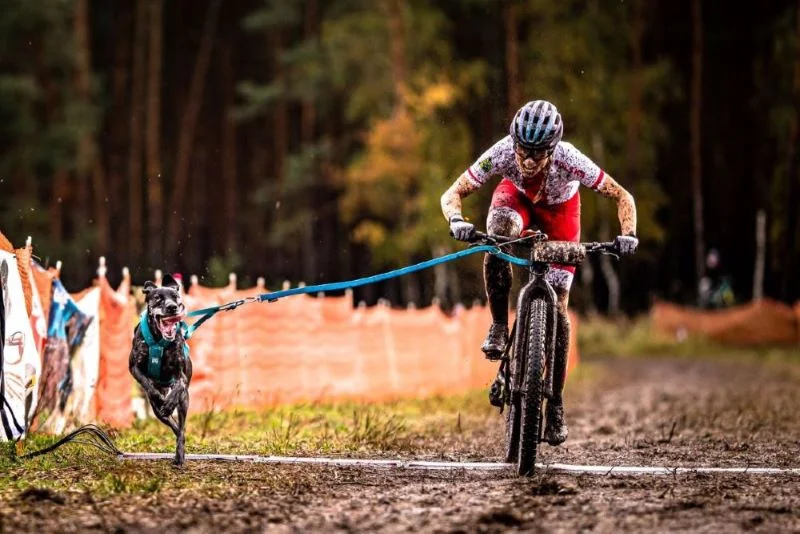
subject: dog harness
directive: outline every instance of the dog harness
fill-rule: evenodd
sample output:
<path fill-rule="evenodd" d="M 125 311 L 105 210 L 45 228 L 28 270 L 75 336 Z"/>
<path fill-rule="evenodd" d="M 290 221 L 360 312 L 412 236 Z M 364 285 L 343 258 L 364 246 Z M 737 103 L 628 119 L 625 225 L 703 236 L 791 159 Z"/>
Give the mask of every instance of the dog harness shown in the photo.
<path fill-rule="evenodd" d="M 149 355 L 148 359 L 147 374 L 150 378 L 160 384 L 172 384 L 176 378 L 172 377 L 167 381 L 163 380 L 162 375 L 162 367 L 163 353 L 165 348 L 176 343 L 172 341 L 163 338 L 156 340 L 151 331 L 147 319 L 147 310 L 145 310 L 140 317 L 140 330 L 148 347 Z M 182 321 L 178 324 L 185 339 L 187 338 L 189 330 L 187 325 Z M 189 359 L 189 347 L 187 343 L 184 343 L 184 360 Z"/>

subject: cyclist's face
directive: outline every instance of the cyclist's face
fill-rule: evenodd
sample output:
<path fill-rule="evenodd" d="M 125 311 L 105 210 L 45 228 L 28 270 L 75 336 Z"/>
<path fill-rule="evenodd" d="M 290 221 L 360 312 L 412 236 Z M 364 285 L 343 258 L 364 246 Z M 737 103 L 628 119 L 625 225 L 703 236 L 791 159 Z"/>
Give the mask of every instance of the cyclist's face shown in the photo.
<path fill-rule="evenodd" d="M 552 152 L 544 150 L 528 150 L 517 144 L 514 149 L 516 162 L 522 174 L 530 176 L 539 173 L 546 165 Z"/>

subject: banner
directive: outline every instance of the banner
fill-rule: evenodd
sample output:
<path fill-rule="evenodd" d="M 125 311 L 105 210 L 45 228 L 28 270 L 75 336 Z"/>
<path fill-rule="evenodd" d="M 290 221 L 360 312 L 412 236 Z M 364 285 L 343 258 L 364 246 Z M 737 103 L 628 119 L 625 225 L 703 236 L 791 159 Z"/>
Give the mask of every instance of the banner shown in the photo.
<path fill-rule="evenodd" d="M 94 421 L 94 396 L 98 381 L 100 358 L 100 335 L 99 321 L 93 319 L 98 316 L 100 300 L 100 287 L 94 287 L 74 298 L 79 311 L 67 321 L 67 330 L 83 328 L 83 332 L 73 346 L 67 376 L 69 382 L 65 381 L 59 388 L 59 402 L 46 427 L 58 435 L 83 424 Z M 69 333 L 67 337 L 76 337 Z"/>
<path fill-rule="evenodd" d="M 0 368 L 0 439 L 5 440 L 14 440 L 24 436 L 38 402 L 37 386 L 41 371 L 40 357 L 36 349 L 30 322 L 25 305 L 25 301 L 16 258 L 10 252 L 0 251 L 0 290 L 2 301 L 0 328 L 2 337 L 2 368 Z"/>
<path fill-rule="evenodd" d="M 93 317 L 84 313 L 59 280 L 54 278 L 52 284 L 52 297 L 50 309 L 47 339 L 42 360 L 42 376 L 40 392 L 42 406 L 39 411 L 42 415 L 38 421 L 44 430 L 52 432 L 54 424 L 59 424 L 59 417 L 64 414 L 67 402 L 74 389 L 74 378 L 72 372 L 71 360 L 75 353 L 92 321 Z"/>
<path fill-rule="evenodd" d="M 32 293 L 32 306 L 30 318 L 31 326 L 37 353 L 42 357 L 47 336 L 47 321 L 40 294 L 34 275 L 34 270 L 38 267 L 32 263 L 31 267 L 28 271 L 28 276 L 30 281 Z"/>

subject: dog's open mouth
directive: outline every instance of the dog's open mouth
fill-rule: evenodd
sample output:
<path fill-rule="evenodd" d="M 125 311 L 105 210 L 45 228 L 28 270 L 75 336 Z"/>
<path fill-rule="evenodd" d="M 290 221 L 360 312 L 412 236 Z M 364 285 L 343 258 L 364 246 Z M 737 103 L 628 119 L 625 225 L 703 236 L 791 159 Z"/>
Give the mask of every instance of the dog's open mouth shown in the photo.
<path fill-rule="evenodd" d="M 178 314 L 170 316 L 162 316 L 156 317 L 156 324 L 163 338 L 170 340 L 174 340 L 177 334 L 180 323 L 186 315 L 182 312 Z"/>

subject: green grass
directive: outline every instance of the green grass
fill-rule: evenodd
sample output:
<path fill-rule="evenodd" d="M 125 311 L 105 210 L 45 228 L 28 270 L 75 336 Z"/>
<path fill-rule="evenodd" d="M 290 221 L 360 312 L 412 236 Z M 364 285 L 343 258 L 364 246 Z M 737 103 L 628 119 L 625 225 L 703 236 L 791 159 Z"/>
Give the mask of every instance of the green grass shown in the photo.
<path fill-rule="evenodd" d="M 242 411 L 200 414 L 190 417 L 187 426 L 186 452 L 203 453 L 279 455 L 339 455 L 356 456 L 395 455 L 413 451 L 415 440 L 441 437 L 450 434 L 465 434 L 485 427 L 486 418 L 496 416 L 497 411 L 488 404 L 486 391 L 480 390 L 463 395 L 365 405 L 350 403 L 320 405 L 306 404 L 280 407 L 262 412 Z M 230 488 L 231 465 L 219 464 L 202 468 L 190 463 L 183 471 L 173 469 L 169 462 L 126 462 L 112 458 L 89 446 L 69 444 L 52 453 L 29 460 L 19 460 L 16 455 L 41 449 L 55 442 L 56 437 L 33 433 L 20 445 L 0 443 L 0 500 L 30 488 L 42 488 L 59 492 L 89 492 L 93 495 L 144 494 L 200 488 L 207 492 L 225 491 Z M 131 429 L 109 432 L 118 448 L 127 452 L 157 452 L 174 453 L 175 441 L 171 432 L 157 420 L 138 421 Z M 286 485 L 277 471 L 273 470 L 262 482 Z"/>
<path fill-rule="evenodd" d="M 658 356 L 663 357 L 698 357 L 757 358 L 764 361 L 793 359 L 800 360 L 800 347 L 774 347 L 770 346 L 736 347 L 722 344 L 701 336 L 689 335 L 685 340 L 681 341 L 654 329 L 647 316 L 631 319 L 610 320 L 602 317 L 581 319 L 577 329 L 580 356 L 644 357 Z"/>
<path fill-rule="evenodd" d="M 213 412 L 193 416 L 188 420 L 186 450 L 190 453 L 251 454 L 263 455 L 392 456 L 410 454 L 424 443 L 445 443 L 458 449 L 459 440 L 486 431 L 487 421 L 499 418 L 497 411 L 488 404 L 485 389 L 461 395 L 363 405 L 352 403 L 290 405 L 259 412 L 247 411 Z M 0 506 L 34 487 L 68 495 L 76 493 L 89 494 L 95 498 L 118 495 L 146 495 L 192 491 L 210 495 L 226 495 L 253 486 L 278 491 L 289 491 L 304 480 L 284 470 L 262 465 L 207 463 L 190 463 L 182 470 L 174 469 L 168 461 L 148 462 L 122 462 L 90 447 L 70 444 L 53 453 L 30 460 L 18 460 L 17 455 L 41 449 L 55 442 L 56 437 L 33 433 L 21 444 L 0 443 Z M 647 319 L 616 321 L 583 318 L 577 329 L 580 354 L 585 358 L 569 378 L 568 391 L 602 377 L 602 365 L 591 361 L 591 356 L 618 357 L 733 357 L 758 358 L 762 361 L 800 361 L 800 351 L 793 348 L 730 348 L 693 336 L 680 343 L 653 330 Z M 174 453 L 175 441 L 170 431 L 157 420 L 147 420 L 121 431 L 109 431 L 117 447 L 127 452 L 153 452 Z M 308 470 L 303 477 L 314 477 L 314 470 Z"/>

